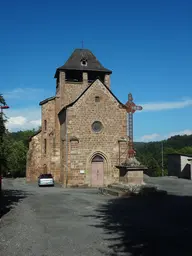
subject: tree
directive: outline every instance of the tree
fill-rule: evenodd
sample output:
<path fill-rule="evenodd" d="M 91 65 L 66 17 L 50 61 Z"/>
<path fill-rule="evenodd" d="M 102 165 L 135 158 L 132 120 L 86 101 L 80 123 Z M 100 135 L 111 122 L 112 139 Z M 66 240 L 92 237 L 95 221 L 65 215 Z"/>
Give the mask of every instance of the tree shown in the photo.
<path fill-rule="evenodd" d="M 138 142 L 134 144 L 137 151 L 137 156 L 139 161 L 143 164 L 148 167 L 148 171 L 145 173 L 151 176 L 161 176 L 162 174 L 162 152 L 161 148 L 162 142 L 156 141 L 157 142 L 141 143 Z M 164 175 L 168 174 L 167 173 L 168 165 L 168 154 L 172 153 L 185 154 L 192 154 L 192 135 L 186 135 L 180 136 L 179 134 L 168 139 L 163 141 L 164 149 L 163 157 L 164 159 L 163 170 L 164 168 Z"/>
<path fill-rule="evenodd" d="M 6 160 L 6 166 L 3 170 L 4 175 L 8 175 L 12 177 L 24 177 L 26 172 L 26 159 L 28 148 L 29 142 L 29 138 L 36 133 L 35 129 L 31 130 L 22 131 L 14 132 L 7 132 L 4 137 L 5 152 Z"/>
<path fill-rule="evenodd" d="M 11 140 L 13 141 L 8 141 L 7 148 L 6 147 L 7 159 L 7 169 L 12 177 L 24 177 L 26 172 L 26 160 L 27 148 L 24 144 L 23 141 L 15 141 Z"/>
<path fill-rule="evenodd" d="M 0 104 L 5 106 L 6 104 L 5 100 L 2 94 L 0 94 Z"/>
<path fill-rule="evenodd" d="M 6 160 L 4 152 L 4 145 L 3 140 L 5 133 L 5 124 L 6 120 L 4 119 L 4 115 L 2 111 L 2 110 L 1 108 L 0 117 L 0 177 L 2 174 L 2 170 L 5 166 L 6 164 Z M 1 93 L 0 96 L 0 106 L 5 106 L 6 104 L 5 100 L 2 95 Z M 1 182 L 0 184 L 0 191 L 1 189 Z"/>
<path fill-rule="evenodd" d="M 5 122 L 6 120 L 4 119 L 4 115 L 2 111 L 1 110 L 0 117 L 0 143 L 2 143 L 3 136 L 5 132 Z M 1 93 L 0 96 L 0 106 L 5 106 L 6 104 L 5 100 L 2 95 Z"/>

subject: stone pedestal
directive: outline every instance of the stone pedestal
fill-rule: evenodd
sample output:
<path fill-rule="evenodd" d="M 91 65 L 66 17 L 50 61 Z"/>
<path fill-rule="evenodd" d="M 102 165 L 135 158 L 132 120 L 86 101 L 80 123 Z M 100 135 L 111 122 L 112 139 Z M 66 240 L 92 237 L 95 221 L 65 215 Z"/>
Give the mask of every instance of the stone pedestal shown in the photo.
<path fill-rule="evenodd" d="M 135 184 L 139 185 L 143 184 L 143 174 L 144 170 L 147 170 L 147 167 L 141 166 L 135 167 L 125 166 L 121 165 L 123 166 L 116 166 L 119 170 L 119 181 L 120 183 L 131 184 Z"/>

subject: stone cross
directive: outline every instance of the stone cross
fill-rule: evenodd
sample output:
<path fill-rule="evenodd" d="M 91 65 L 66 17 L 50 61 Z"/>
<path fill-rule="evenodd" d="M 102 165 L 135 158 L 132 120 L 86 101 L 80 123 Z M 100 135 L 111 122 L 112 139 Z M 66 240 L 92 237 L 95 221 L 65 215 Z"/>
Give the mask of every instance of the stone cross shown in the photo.
<path fill-rule="evenodd" d="M 143 109 L 142 106 L 138 106 L 133 102 L 133 98 L 131 93 L 129 93 L 128 96 L 128 100 L 126 104 L 125 103 L 127 114 L 128 112 L 128 117 L 127 121 L 128 131 L 129 142 L 128 157 L 130 158 L 135 156 L 135 152 L 133 146 L 133 113 L 138 110 L 142 110 Z"/>

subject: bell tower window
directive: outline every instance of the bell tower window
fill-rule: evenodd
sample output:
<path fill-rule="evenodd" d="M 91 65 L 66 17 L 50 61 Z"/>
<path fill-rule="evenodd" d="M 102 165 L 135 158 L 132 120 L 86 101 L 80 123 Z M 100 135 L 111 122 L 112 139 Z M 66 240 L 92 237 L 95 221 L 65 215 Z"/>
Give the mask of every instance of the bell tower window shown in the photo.
<path fill-rule="evenodd" d="M 82 82 L 83 80 L 83 75 L 82 71 L 74 70 L 68 70 L 67 72 L 66 70 L 65 77 L 65 81 L 74 82 Z"/>
<path fill-rule="evenodd" d="M 82 59 L 81 62 L 81 66 L 87 66 L 87 60 L 86 59 Z"/>

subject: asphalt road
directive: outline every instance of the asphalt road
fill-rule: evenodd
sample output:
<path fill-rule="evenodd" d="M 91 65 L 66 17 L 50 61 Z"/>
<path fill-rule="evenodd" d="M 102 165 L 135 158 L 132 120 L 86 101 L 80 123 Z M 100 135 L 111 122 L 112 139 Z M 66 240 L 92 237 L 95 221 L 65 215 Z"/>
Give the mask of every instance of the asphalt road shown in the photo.
<path fill-rule="evenodd" d="M 106 236 L 103 232 L 102 228 L 96 228 L 95 225 L 99 224 L 97 219 L 90 217 L 96 214 L 95 210 L 100 204 L 105 203 L 109 199 L 99 194 L 97 189 L 66 189 L 59 187 L 39 187 L 35 184 L 26 185 L 24 181 L 19 179 L 13 180 L 8 180 L 4 179 L 3 184 L 4 189 L 7 189 L 8 195 L 11 194 L 13 195 L 10 201 L 10 205 L 20 200 L 19 204 L 3 216 L 2 216 L 0 232 L 0 256 L 13 256 L 11 255 L 25 256 L 31 255 L 38 256 L 55 256 L 64 255 L 68 256 L 77 255 L 103 255 L 103 249 L 105 252 L 109 251 L 108 244 L 105 240 Z"/>
<path fill-rule="evenodd" d="M 191 244 L 192 232 L 192 220 L 191 216 L 192 208 L 192 182 L 175 179 L 165 178 L 161 179 L 147 179 L 150 184 L 156 184 L 167 189 L 171 194 L 162 198 L 116 198 L 100 195 L 96 189 L 66 189 L 59 187 L 50 187 L 40 188 L 35 184 L 26 185 L 23 179 L 3 179 L 4 192 L 1 198 L 0 244 L 0 255 L 3 256 L 60 256 L 64 255 L 68 256 L 105 255 L 115 256 L 126 255 L 183 255 L 192 255 L 192 248 Z"/>

